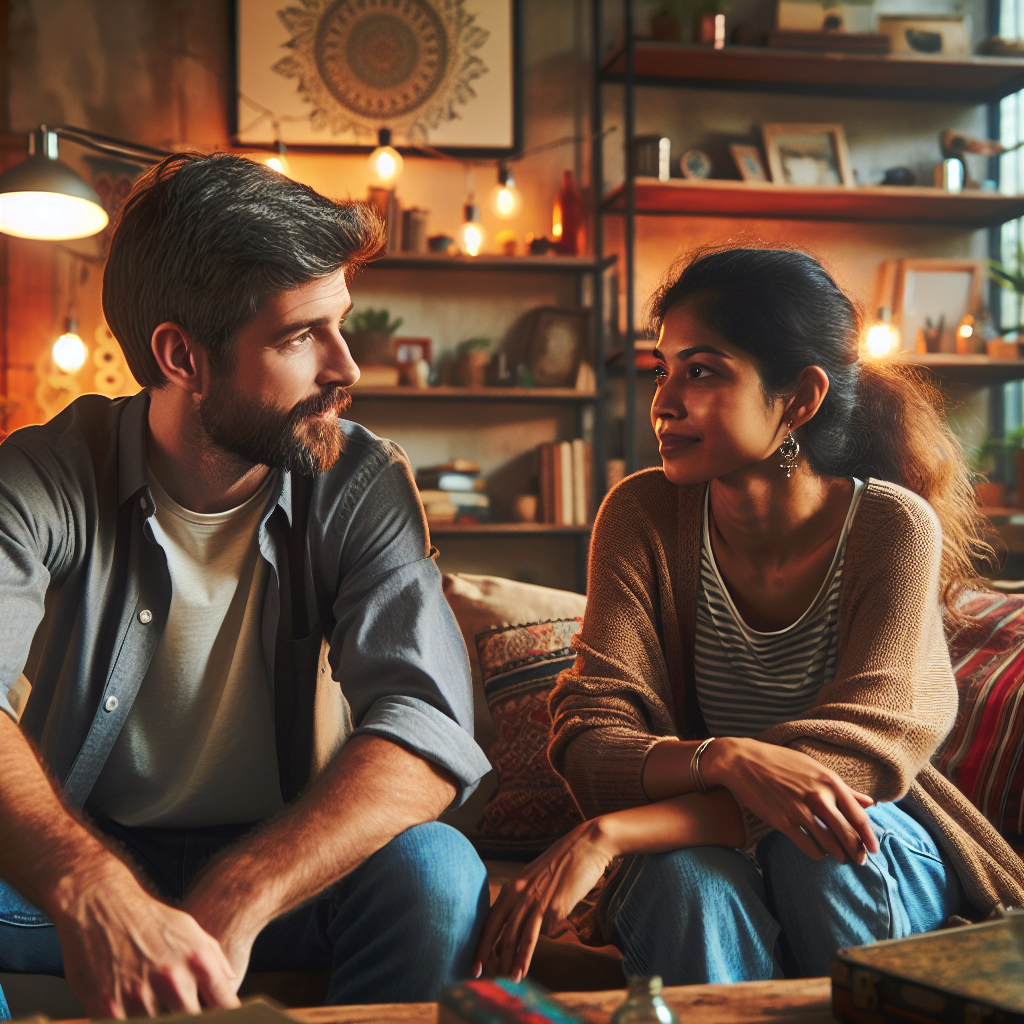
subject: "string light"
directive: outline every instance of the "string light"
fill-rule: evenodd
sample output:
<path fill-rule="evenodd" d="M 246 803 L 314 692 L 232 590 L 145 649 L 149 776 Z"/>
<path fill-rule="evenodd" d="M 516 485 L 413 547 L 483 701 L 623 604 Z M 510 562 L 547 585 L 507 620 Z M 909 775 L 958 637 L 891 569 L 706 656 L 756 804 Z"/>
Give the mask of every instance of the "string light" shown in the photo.
<path fill-rule="evenodd" d="M 375 186 L 392 190 L 403 171 L 404 161 L 400 153 L 390 145 L 392 136 L 390 129 L 383 128 L 378 131 L 378 147 L 371 152 L 369 160 L 372 182 Z"/>
<path fill-rule="evenodd" d="M 459 231 L 459 249 L 467 255 L 476 257 L 480 252 L 484 241 L 484 234 L 481 222 L 481 212 L 479 206 L 471 201 L 464 206 L 465 220 Z"/>
<path fill-rule="evenodd" d="M 507 220 L 517 215 L 521 207 L 521 197 L 516 185 L 512 171 L 506 163 L 500 163 L 498 170 L 498 184 L 494 191 L 492 205 L 497 216 L 502 219 Z"/>
<path fill-rule="evenodd" d="M 53 345 L 52 353 L 54 361 L 58 368 L 66 373 L 72 374 L 77 372 L 84 364 L 88 354 L 86 346 L 77 332 L 78 328 L 77 317 L 68 317 L 65 326 L 65 331 Z"/>
<path fill-rule="evenodd" d="M 264 161 L 266 166 L 275 171 L 286 176 L 290 176 L 290 167 L 286 155 L 286 146 L 284 142 L 278 139 L 276 143 L 276 153 L 270 156 Z"/>

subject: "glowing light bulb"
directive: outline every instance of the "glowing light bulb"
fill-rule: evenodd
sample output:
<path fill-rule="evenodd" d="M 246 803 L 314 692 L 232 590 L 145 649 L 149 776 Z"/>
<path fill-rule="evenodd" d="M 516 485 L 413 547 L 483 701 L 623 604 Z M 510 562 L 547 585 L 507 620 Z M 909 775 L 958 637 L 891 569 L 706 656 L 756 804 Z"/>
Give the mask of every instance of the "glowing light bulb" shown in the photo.
<path fill-rule="evenodd" d="M 553 205 L 552 214 L 552 236 L 556 241 L 561 239 L 563 231 L 562 218 L 562 210 L 560 200 L 556 197 Z"/>
<path fill-rule="evenodd" d="M 495 212 L 499 218 L 507 220 L 512 218 L 519 212 L 521 205 L 521 197 L 515 183 L 514 177 L 510 169 L 504 164 L 499 167 L 498 174 L 498 184 L 494 191 L 492 204 Z"/>
<path fill-rule="evenodd" d="M 276 143 L 276 153 L 268 157 L 265 161 L 266 166 L 279 173 L 290 177 L 290 167 L 286 155 L 286 144 L 279 139 Z"/>
<path fill-rule="evenodd" d="M 465 221 L 459 229 L 459 249 L 468 256 L 476 256 L 480 253 L 484 240 L 484 234 L 481 222 L 481 212 L 479 206 L 471 202 L 464 207 Z"/>
<path fill-rule="evenodd" d="M 872 357 L 881 358 L 894 352 L 899 346 L 899 335 L 893 325 L 886 323 L 879 323 L 870 328 L 865 340 L 865 346 L 868 352 Z"/>
<path fill-rule="evenodd" d="M 77 372 L 84 364 L 88 354 L 85 344 L 77 333 L 78 326 L 75 318 L 69 317 L 66 323 L 65 333 L 60 336 L 54 344 L 52 351 L 54 361 L 58 368 L 66 373 L 72 374 Z"/>
<path fill-rule="evenodd" d="M 372 182 L 375 186 L 384 188 L 389 190 L 393 189 L 402 172 L 404 165 L 404 161 L 401 155 L 390 145 L 391 139 L 391 133 L 389 129 L 380 129 L 378 136 L 379 145 L 370 155 L 369 160 Z"/>

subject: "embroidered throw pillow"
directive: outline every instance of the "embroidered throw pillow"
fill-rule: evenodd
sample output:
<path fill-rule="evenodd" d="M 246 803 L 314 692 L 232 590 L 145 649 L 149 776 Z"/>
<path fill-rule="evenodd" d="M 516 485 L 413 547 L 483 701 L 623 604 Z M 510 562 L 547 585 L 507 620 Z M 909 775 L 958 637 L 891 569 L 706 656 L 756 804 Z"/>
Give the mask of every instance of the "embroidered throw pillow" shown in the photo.
<path fill-rule="evenodd" d="M 485 695 L 498 736 L 488 754 L 499 775 L 499 789 L 486 806 L 473 841 L 482 854 L 495 859 L 530 860 L 583 820 L 566 784 L 552 769 L 546 753 L 552 727 L 546 702 L 560 672 L 572 666 L 575 656 L 569 645 L 582 620 L 571 618 L 513 626 L 497 626 L 479 633 L 476 638 Z"/>
<path fill-rule="evenodd" d="M 938 769 L 958 787 L 997 829 L 1015 846 L 1024 842 L 1024 656 L 1024 594 L 972 593 L 961 600 L 961 609 L 973 620 L 950 639 L 950 652 L 960 696 L 957 720 L 935 759 Z"/>

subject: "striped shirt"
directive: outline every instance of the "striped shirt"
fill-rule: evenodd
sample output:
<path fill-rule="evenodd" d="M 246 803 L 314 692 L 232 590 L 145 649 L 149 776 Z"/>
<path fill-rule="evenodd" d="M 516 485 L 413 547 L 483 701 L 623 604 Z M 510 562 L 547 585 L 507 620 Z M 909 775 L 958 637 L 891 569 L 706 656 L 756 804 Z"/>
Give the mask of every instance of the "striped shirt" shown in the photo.
<path fill-rule="evenodd" d="M 698 702 L 711 735 L 756 736 L 774 724 L 795 719 L 812 706 L 821 688 L 834 679 L 838 634 L 838 608 L 846 540 L 864 486 L 862 481 L 854 480 L 854 493 L 829 572 L 812 603 L 796 622 L 779 631 L 759 632 L 751 629 L 742 619 L 719 572 L 712 549 L 709 532 L 709 497 L 705 494 L 701 551 L 701 585 L 698 600 L 695 643 L 695 671 Z"/>

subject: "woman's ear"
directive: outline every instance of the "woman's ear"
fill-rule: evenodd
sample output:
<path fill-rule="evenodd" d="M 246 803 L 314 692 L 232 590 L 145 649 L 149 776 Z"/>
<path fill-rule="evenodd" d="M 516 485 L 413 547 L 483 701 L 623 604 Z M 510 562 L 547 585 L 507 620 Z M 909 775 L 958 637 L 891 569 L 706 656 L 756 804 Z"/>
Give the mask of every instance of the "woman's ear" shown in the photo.
<path fill-rule="evenodd" d="M 819 366 L 810 366 L 802 371 L 792 398 L 788 404 L 785 420 L 790 429 L 795 429 L 809 421 L 818 411 L 828 392 L 830 383 L 827 374 Z"/>
<path fill-rule="evenodd" d="M 179 325 L 171 322 L 166 322 L 159 325 L 154 331 L 151 338 L 151 349 L 160 369 L 171 385 L 194 394 L 202 394 L 207 374 L 208 363 L 205 350 L 198 346 L 187 331 Z"/>

